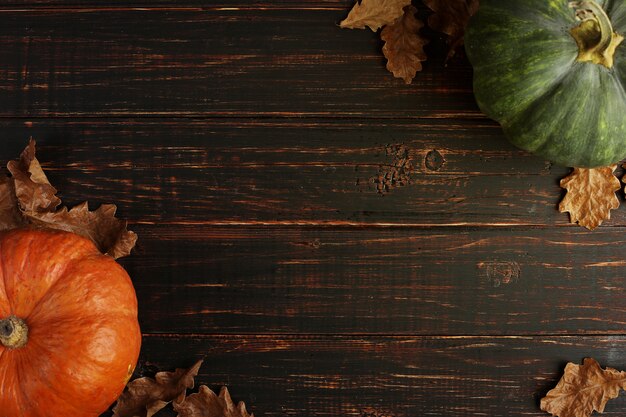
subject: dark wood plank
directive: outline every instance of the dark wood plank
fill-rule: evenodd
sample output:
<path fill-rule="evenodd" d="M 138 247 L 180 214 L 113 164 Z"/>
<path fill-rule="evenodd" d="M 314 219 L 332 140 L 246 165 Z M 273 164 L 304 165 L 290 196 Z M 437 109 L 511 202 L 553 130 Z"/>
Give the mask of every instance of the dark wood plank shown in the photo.
<path fill-rule="evenodd" d="M 347 12 L 322 8 L 296 9 L 222 9 L 154 10 L 138 9 L 94 9 L 6 9 L 0 12 L 0 60 L 3 64 L 0 80 L 3 99 L 0 105 L 0 116 L 173 115 L 267 116 L 396 117 L 479 117 L 472 94 L 470 66 L 461 58 L 444 68 L 442 61 L 446 51 L 442 41 L 431 44 L 434 58 L 412 86 L 406 86 L 385 70 L 378 36 L 370 31 L 340 30 L 336 24 Z"/>
<path fill-rule="evenodd" d="M 471 417 L 546 416 L 538 409 L 538 400 L 555 385 L 567 361 L 581 363 L 584 357 L 593 356 L 604 365 L 622 369 L 626 368 L 624 352 L 626 341 L 625 337 L 573 337 L 493 338 L 337 337 L 295 336 L 291 337 L 239 336 L 157 337 L 150 335 L 144 338 L 142 362 L 149 363 L 148 369 L 169 369 L 190 365 L 197 359 L 204 358 L 205 362 L 197 379 L 198 384 L 205 384 L 216 390 L 224 384 L 228 386 L 234 400 L 246 402 L 248 408 L 257 416 L 308 416 L 407 417 L 420 416 Z M 626 397 L 610 401 L 605 412 L 609 416 L 622 416 L 626 407 Z"/>
<path fill-rule="evenodd" d="M 626 321 L 626 294 L 623 286 L 624 248 L 620 243 L 622 232 L 611 228 L 591 233 L 575 228 L 538 229 L 434 228 L 422 229 L 259 227 L 176 226 L 134 225 L 140 237 L 137 253 L 122 261 L 134 279 L 140 305 L 140 321 L 145 333 L 267 333 L 461 335 L 608 334 L 623 334 Z"/>
<path fill-rule="evenodd" d="M 513 148 L 504 141 L 500 129 L 479 114 L 471 93 L 471 70 L 462 57 L 443 67 L 444 43 L 438 38 L 428 47 L 432 59 L 411 87 L 386 73 L 377 36 L 369 31 L 341 31 L 335 24 L 344 17 L 352 1 L 226 1 L 131 0 L 116 4 L 103 0 L 7 0 L 0 9 L 0 63 L 2 161 L 16 156 L 29 134 L 40 139 L 42 162 L 67 203 L 114 201 L 142 238 L 134 255 L 121 261 L 133 277 L 140 304 L 140 320 L 145 334 L 140 373 L 188 365 L 202 356 L 207 360 L 198 381 L 216 388 L 224 383 L 258 415 L 265 416 L 542 416 L 536 401 L 555 383 L 565 363 L 592 355 L 606 365 L 624 369 L 625 318 L 621 233 L 626 220 L 623 210 L 615 211 L 610 225 L 592 234 L 573 226 L 554 208 L 562 194 L 557 181 L 568 172 Z M 619 399 L 608 405 L 608 415 L 622 415 L 626 400 Z"/>
<path fill-rule="evenodd" d="M 563 194 L 557 183 L 569 170 L 551 165 L 508 144 L 496 124 L 482 120 L 428 120 L 412 121 L 390 120 L 224 120 L 220 119 L 76 120 L 0 120 L 4 139 L 0 160 L 16 158 L 30 134 L 39 140 L 41 161 L 68 204 L 75 204 L 87 199 L 96 204 L 113 201 L 118 203 L 126 218 L 139 223 L 283 224 L 362 225 L 498 225 L 515 226 L 568 225 L 568 215 L 557 212 L 557 204 Z M 626 210 L 615 210 L 607 226 L 626 225 Z"/>
<path fill-rule="evenodd" d="M 252 10 L 293 9 L 304 10 L 308 9 L 317 10 L 339 10 L 347 13 L 354 3 L 353 0 L 253 0 L 246 1 L 238 0 L 215 0 L 208 1 L 204 0 L 125 0 L 121 1 L 101 0 L 4 0 L 0 6 L 0 9 L 47 8 L 81 9 L 88 8 L 104 8 L 115 9 L 140 7 L 144 9 L 165 9 L 196 8 L 204 10 L 233 9 Z"/>

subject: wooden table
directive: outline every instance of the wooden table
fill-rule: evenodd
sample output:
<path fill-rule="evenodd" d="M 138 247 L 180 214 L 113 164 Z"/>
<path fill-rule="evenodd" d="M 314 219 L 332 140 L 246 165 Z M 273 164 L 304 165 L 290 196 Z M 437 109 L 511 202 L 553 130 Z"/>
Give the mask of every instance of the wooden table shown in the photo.
<path fill-rule="evenodd" d="M 133 256 L 122 260 L 137 288 L 144 339 L 139 372 L 188 366 L 201 357 L 206 359 L 197 382 L 217 389 L 224 384 L 258 416 L 357 416 L 361 417 L 468 416 L 543 416 L 537 402 L 556 382 L 566 362 L 593 356 L 604 365 L 626 369 L 625 208 L 613 212 L 611 221 L 593 233 L 572 225 L 555 209 L 563 193 L 557 183 L 569 172 L 508 145 L 498 125 L 482 116 L 473 101 L 470 66 L 461 55 L 444 67 L 445 44 L 441 38 L 429 45 L 430 60 L 411 86 L 387 74 L 376 34 L 337 28 L 353 2 L 346 0 L 202 1 L 164 0 L 5 0 L 0 10 L 0 123 L 2 130 L 1 160 L 16 157 L 30 135 L 39 140 L 40 160 L 67 204 L 116 202 L 141 239 Z M 618 399 L 608 404 L 607 415 L 625 415 L 626 399 Z"/>

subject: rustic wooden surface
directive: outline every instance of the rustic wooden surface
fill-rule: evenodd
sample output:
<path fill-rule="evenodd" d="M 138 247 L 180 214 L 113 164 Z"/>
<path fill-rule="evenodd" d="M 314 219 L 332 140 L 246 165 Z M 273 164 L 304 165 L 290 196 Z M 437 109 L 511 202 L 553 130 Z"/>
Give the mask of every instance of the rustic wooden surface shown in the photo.
<path fill-rule="evenodd" d="M 563 194 L 557 183 L 568 171 L 511 147 L 496 124 L 480 115 L 471 93 L 471 68 L 461 55 L 444 67 L 445 42 L 438 38 L 427 48 L 432 58 L 410 87 L 385 72 L 378 38 L 370 31 L 340 30 L 337 25 L 352 4 L 349 0 L 202 1 L 8 0 L 0 8 L 0 126 L 3 132 L 2 161 L 16 156 L 31 135 L 39 141 L 41 162 L 69 205 L 88 199 L 93 206 L 113 200 L 141 237 L 134 255 L 121 261 L 135 281 L 145 342 L 137 375 L 189 365 L 201 357 L 206 360 L 197 381 L 217 389 L 224 384 L 258 416 L 456 417 L 542 416 L 537 400 L 555 384 L 566 362 L 594 356 L 604 365 L 626 369 L 626 299 L 623 288 L 626 210 L 617 210 L 603 227 L 592 233 L 571 225 L 556 207 Z M 626 400 L 609 402 L 607 415 L 624 415 Z"/>

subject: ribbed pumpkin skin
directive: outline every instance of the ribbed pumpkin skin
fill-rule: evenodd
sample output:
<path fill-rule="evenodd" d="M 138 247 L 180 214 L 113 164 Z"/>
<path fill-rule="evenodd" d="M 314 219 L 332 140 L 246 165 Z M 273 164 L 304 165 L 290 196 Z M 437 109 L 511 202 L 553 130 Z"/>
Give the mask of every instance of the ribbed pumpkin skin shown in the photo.
<path fill-rule="evenodd" d="M 141 342 L 141 336 L 137 318 L 137 303 L 134 288 L 125 270 L 111 258 L 100 253 L 91 241 L 67 232 L 35 230 L 15 230 L 0 234 L 0 319 L 13 315 L 25 320 L 29 328 L 28 343 L 21 348 L 8 349 L 0 344 L 0 417 L 95 417 L 104 412 L 121 393 L 137 361 Z"/>
<path fill-rule="evenodd" d="M 626 83 L 626 41 L 617 47 L 615 57 L 615 65 L 610 69 L 598 64 L 577 61 L 578 47 L 569 30 L 579 24 L 568 0 L 480 0 L 480 9 L 470 22 L 465 38 L 467 54 L 474 69 L 474 91 L 478 105 L 484 113 L 501 124 L 508 139 L 515 145 L 561 165 L 580 167 L 606 166 L 626 158 L 626 95 L 623 90 Z M 626 0 L 598 1 L 610 17 L 615 32 L 626 36 Z"/>

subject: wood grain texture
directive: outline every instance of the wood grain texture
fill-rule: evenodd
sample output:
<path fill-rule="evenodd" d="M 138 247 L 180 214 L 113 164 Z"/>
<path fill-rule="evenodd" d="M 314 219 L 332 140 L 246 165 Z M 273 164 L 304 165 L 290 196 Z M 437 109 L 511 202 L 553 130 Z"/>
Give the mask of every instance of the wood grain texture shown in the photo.
<path fill-rule="evenodd" d="M 289 336 L 285 337 L 247 336 L 201 336 L 180 338 L 173 335 L 169 337 L 149 336 L 144 339 L 144 350 L 140 372 L 148 375 L 155 367 L 166 369 L 191 365 L 197 359 L 206 358 L 196 382 L 208 385 L 215 390 L 227 384 L 235 401 L 243 401 L 256 416 L 309 416 L 402 417 L 425 416 L 469 417 L 547 416 L 538 409 L 538 399 L 555 385 L 567 361 L 579 363 L 591 352 L 602 365 L 624 369 L 626 365 L 623 354 L 626 343 L 625 337 L 511 337 L 476 338 L 352 337 Z M 605 416 L 621 416 L 626 405 L 626 398 L 622 397 L 609 402 Z"/>
<path fill-rule="evenodd" d="M 29 8 L 29 9 L 56 8 L 75 10 L 90 8 L 99 8 L 118 9 L 131 8 L 154 9 L 171 9 L 194 8 L 204 10 L 234 9 L 257 10 L 279 9 L 294 10 L 338 10 L 347 13 L 350 7 L 354 4 L 354 0 L 251 0 L 247 1 L 239 0 L 127 0 L 120 1 L 102 0 L 5 0 L 0 7 L 9 10 Z"/>
<path fill-rule="evenodd" d="M 87 199 L 95 204 L 116 201 L 127 219 L 140 223 L 271 224 L 436 226 L 447 225 L 494 226 L 567 226 L 570 220 L 556 208 L 563 192 L 558 183 L 570 170 L 553 166 L 508 144 L 497 126 L 490 122 L 471 120 L 441 121 L 363 120 L 153 119 L 127 120 L 90 119 L 82 120 L 17 119 L 0 121 L 5 141 L 0 157 L 5 160 L 16 156 L 30 135 L 39 141 L 40 159 L 66 201 L 75 204 Z M 626 210 L 616 210 L 605 226 L 622 226 L 626 224 Z"/>
<path fill-rule="evenodd" d="M 203 1 L 7 0 L 0 7 L 0 127 L 3 131 L 0 161 L 16 157 L 30 135 L 39 140 L 41 162 L 67 204 L 115 202 L 141 239 L 134 255 L 122 260 L 137 288 L 144 343 L 138 375 L 189 365 L 201 357 L 207 360 L 197 381 L 218 389 L 223 383 L 258 416 L 458 417 L 543 416 L 537 400 L 555 384 L 566 362 L 593 356 L 605 365 L 626 370 L 623 233 L 626 211 L 616 210 L 607 224 L 592 234 L 574 226 L 555 208 L 563 193 L 557 183 L 568 172 L 510 146 L 497 125 L 479 114 L 472 95 L 471 69 L 461 54 L 444 68 L 445 39 L 434 37 L 424 70 L 409 87 L 386 72 L 379 39 L 369 31 L 340 30 L 337 25 L 354 2 L 346 0 Z M 626 399 L 609 402 L 608 416 L 623 415 Z"/>
<path fill-rule="evenodd" d="M 580 229 L 420 228 L 413 229 L 309 228 L 186 226 L 166 226 L 138 225 L 134 228 L 140 237 L 137 254 L 122 261 L 134 279 L 138 294 L 142 329 L 148 333 L 351 334 L 484 335 L 579 334 L 623 334 L 626 317 L 626 299 L 622 283 L 623 251 L 614 230 L 600 230 L 592 234 Z"/>
<path fill-rule="evenodd" d="M 413 85 L 407 86 L 386 72 L 380 52 L 381 43 L 372 32 L 341 30 L 335 24 L 344 17 L 345 11 L 319 9 L 293 10 L 260 9 L 254 10 L 221 9 L 153 10 L 137 8 L 128 10 L 68 9 L 23 10 L 9 9 L 0 12 L 0 63 L 0 89 L 3 93 L 0 116 L 111 116 L 146 115 L 293 116 L 447 118 L 461 116 L 480 117 L 472 96 L 470 67 L 455 62 L 444 68 L 441 59 L 434 59 Z M 445 53 L 445 47 L 435 48 L 436 54 Z"/>

